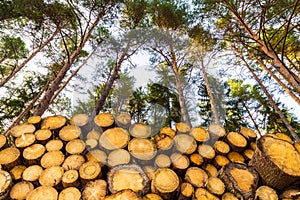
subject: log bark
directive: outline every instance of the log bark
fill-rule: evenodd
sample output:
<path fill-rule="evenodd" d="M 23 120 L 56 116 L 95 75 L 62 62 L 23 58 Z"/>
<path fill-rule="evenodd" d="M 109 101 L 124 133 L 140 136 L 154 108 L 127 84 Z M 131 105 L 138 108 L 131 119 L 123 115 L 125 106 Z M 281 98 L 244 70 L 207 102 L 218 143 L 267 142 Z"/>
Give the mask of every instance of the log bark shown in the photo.
<path fill-rule="evenodd" d="M 0 193 L 0 200 L 5 200 L 9 198 L 9 193 L 12 186 L 12 178 L 9 172 L 5 171 L 0 169 L 0 190 L 1 188 Z"/>
<path fill-rule="evenodd" d="M 26 200 L 39 200 L 43 199 L 52 200 L 57 200 L 58 198 L 58 193 L 56 189 L 50 186 L 40 186 L 36 188 L 28 194 Z"/>
<path fill-rule="evenodd" d="M 116 127 L 118 128 L 114 128 L 108 129 L 101 134 L 99 141 L 100 146 L 107 150 L 113 150 L 123 148 L 127 146 L 130 139 L 130 135 L 129 135 L 128 131 L 122 128 Z"/>
<path fill-rule="evenodd" d="M 142 196 L 149 192 L 150 188 L 150 181 L 148 177 L 144 171 L 141 167 L 137 165 L 132 164 L 130 165 L 119 165 L 109 170 L 107 181 L 109 186 L 109 190 L 112 194 L 116 194 L 116 193 L 126 189 L 129 189 L 137 193 Z"/>
<path fill-rule="evenodd" d="M 244 164 L 238 163 L 230 163 L 226 165 L 219 171 L 219 178 L 225 183 L 226 187 L 227 190 L 230 191 L 235 194 L 238 198 L 247 199 L 252 199 L 254 198 L 256 189 L 258 185 L 259 177 L 258 173 L 255 170 L 255 169 Z"/>
<path fill-rule="evenodd" d="M 155 171 L 154 177 L 151 183 L 151 191 L 154 193 L 156 193 L 164 199 L 174 199 L 176 196 L 177 191 L 180 189 L 180 181 L 178 175 L 172 170 L 168 168 L 162 168 Z"/>
<path fill-rule="evenodd" d="M 298 184 L 298 186 L 296 185 L 294 186 L 289 187 L 285 189 L 284 188 L 284 192 L 283 190 L 281 194 L 280 192 L 279 198 L 282 199 L 286 200 L 289 199 L 287 200 L 294 199 L 299 200 L 300 196 L 300 188 Z"/>
<path fill-rule="evenodd" d="M 9 147 L 0 151 L 0 164 L 4 169 L 9 171 L 10 170 L 15 166 L 21 164 L 21 153 L 19 149 L 13 147 Z"/>
<path fill-rule="evenodd" d="M 64 189 L 59 193 L 58 200 L 81 200 L 81 192 L 75 187 L 69 187 Z"/>
<path fill-rule="evenodd" d="M 9 195 L 11 199 L 15 199 L 19 200 L 26 199 L 27 195 L 32 191 L 34 190 L 34 186 L 31 182 L 25 181 L 21 181 L 23 182 L 19 182 L 15 184 L 14 184 L 10 191 L 10 195 Z"/>
<path fill-rule="evenodd" d="M 129 132 L 132 137 L 139 138 L 147 138 L 151 136 L 151 130 L 150 126 L 147 125 L 143 123 L 135 123 L 131 125 L 129 129 Z"/>
<path fill-rule="evenodd" d="M 82 193 L 82 200 L 94 200 L 92 199 L 102 200 L 104 199 L 107 193 L 107 182 L 103 180 L 99 179 L 97 180 L 88 182 L 84 187 Z"/>
<path fill-rule="evenodd" d="M 295 182 L 300 180 L 300 155 L 297 151 L 292 144 L 286 141 L 275 137 L 271 135 L 265 135 L 257 141 L 257 147 L 254 155 L 252 159 L 249 164 L 255 168 L 260 175 L 263 182 L 265 184 L 278 189 L 283 189 L 291 185 Z"/>

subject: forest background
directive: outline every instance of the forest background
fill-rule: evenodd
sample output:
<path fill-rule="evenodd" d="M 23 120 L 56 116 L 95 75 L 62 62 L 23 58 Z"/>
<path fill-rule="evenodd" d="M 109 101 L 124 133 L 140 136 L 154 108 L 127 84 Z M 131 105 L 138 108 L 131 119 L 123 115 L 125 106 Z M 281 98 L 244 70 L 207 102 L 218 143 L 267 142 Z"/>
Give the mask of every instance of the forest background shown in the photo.
<path fill-rule="evenodd" d="M 69 117 L 76 113 L 87 113 L 92 117 L 101 112 L 109 112 L 115 115 L 124 112 L 129 113 L 135 122 L 142 122 L 150 125 L 154 135 L 163 126 L 172 126 L 177 122 L 182 121 L 193 126 L 207 126 L 213 123 L 221 124 L 229 131 L 236 131 L 242 126 L 248 126 L 260 134 L 281 132 L 289 135 L 296 141 L 300 141 L 300 24 L 300 0 L 195 0 L 191 1 L 153 0 L 54 0 L 50 1 L 38 0 L 0 0 L 0 132 L 7 135 L 11 127 L 25 120 L 32 115 L 46 115 L 61 114 Z"/>

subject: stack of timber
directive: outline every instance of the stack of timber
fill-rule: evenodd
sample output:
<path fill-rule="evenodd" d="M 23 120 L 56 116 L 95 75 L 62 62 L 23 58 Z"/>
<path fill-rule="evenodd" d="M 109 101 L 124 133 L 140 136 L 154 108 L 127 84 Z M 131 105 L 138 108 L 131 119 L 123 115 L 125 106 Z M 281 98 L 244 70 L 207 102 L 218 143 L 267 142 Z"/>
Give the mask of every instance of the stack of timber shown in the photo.
<path fill-rule="evenodd" d="M 238 132 L 227 132 L 221 125 L 213 124 L 206 128 L 202 127 L 192 127 L 182 122 L 177 123 L 175 127 L 164 127 L 157 133 L 153 133 L 149 125 L 133 122 L 128 114 L 124 113 L 114 116 L 109 113 L 102 113 L 91 119 L 87 114 L 77 114 L 69 119 L 59 115 L 43 118 L 36 116 L 30 117 L 27 122 L 18 125 L 11 129 L 9 138 L 0 134 L 0 199 L 52 200 L 99 200 L 135 200 L 161 200 L 165 199 L 192 200 L 225 200 L 246 199 L 265 200 L 288 199 L 300 199 L 300 142 L 294 142 L 286 135 L 282 133 L 274 134 L 267 134 L 259 138 L 251 128 L 241 127 Z"/>

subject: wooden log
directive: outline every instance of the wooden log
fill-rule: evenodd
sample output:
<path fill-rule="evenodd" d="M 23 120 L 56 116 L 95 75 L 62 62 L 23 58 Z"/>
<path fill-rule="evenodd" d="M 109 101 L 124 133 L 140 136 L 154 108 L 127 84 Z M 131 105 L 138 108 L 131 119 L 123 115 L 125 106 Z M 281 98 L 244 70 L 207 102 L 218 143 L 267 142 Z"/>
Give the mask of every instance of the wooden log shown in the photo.
<path fill-rule="evenodd" d="M 256 140 L 255 142 L 251 142 L 250 144 L 250 148 L 255 151 L 257 146 L 256 144 Z"/>
<path fill-rule="evenodd" d="M 281 139 L 286 141 L 292 144 L 293 144 L 293 142 L 291 138 L 287 135 L 283 133 L 276 133 L 275 135 Z"/>
<path fill-rule="evenodd" d="M 94 123 L 96 127 L 96 131 L 98 127 L 103 130 L 105 130 L 109 128 L 112 128 L 114 125 L 115 119 L 114 121 L 114 116 L 110 113 L 101 113 L 97 115 L 94 118 Z"/>
<path fill-rule="evenodd" d="M 9 198 L 9 193 L 12 186 L 12 178 L 9 172 L 5 171 L 0 169 L 0 200 L 5 200 Z"/>
<path fill-rule="evenodd" d="M 243 153 L 244 159 L 245 157 L 246 162 L 249 162 L 252 158 L 254 154 L 254 150 L 250 149 L 246 149 Z"/>
<path fill-rule="evenodd" d="M 151 133 L 151 129 L 150 126 L 147 125 L 143 123 L 136 123 L 132 124 L 129 128 L 129 132 L 132 137 L 139 138 L 146 138 L 150 137 L 152 132 Z"/>
<path fill-rule="evenodd" d="M 72 169 L 75 170 L 79 170 L 79 168 L 83 165 L 81 164 L 85 163 L 85 159 L 84 156 L 80 155 L 73 154 L 75 155 L 71 155 L 66 158 L 63 163 L 62 166 L 63 167 L 65 171 L 72 170 Z"/>
<path fill-rule="evenodd" d="M 154 158 L 157 152 L 156 146 L 152 140 L 143 138 L 134 138 L 128 142 L 128 150 L 133 157 L 138 159 L 142 161 L 148 161 Z"/>
<path fill-rule="evenodd" d="M 61 151 L 52 151 L 45 153 L 42 157 L 40 161 L 41 166 L 44 168 L 48 168 L 54 166 L 59 166 L 64 162 L 65 156 Z"/>
<path fill-rule="evenodd" d="M 190 125 L 189 125 L 186 123 L 182 122 L 178 122 L 177 124 L 176 122 L 175 128 L 177 133 L 185 134 L 189 133 L 191 129 Z"/>
<path fill-rule="evenodd" d="M 94 149 L 96 150 L 89 151 L 85 156 L 88 161 L 92 161 L 99 162 L 101 166 L 103 166 L 107 164 L 107 154 L 103 151 L 98 149 Z"/>
<path fill-rule="evenodd" d="M 169 127 L 163 127 L 163 129 L 162 127 L 159 133 L 159 134 L 163 134 L 171 138 L 172 139 L 175 137 L 176 133 L 177 132 L 173 129 Z"/>
<path fill-rule="evenodd" d="M 188 168 L 184 177 L 184 180 L 189 183 L 193 185 L 195 187 L 205 187 L 207 183 L 208 179 L 208 176 L 206 172 L 202 169 L 198 167 L 192 167 Z"/>
<path fill-rule="evenodd" d="M 37 165 L 32 165 L 28 167 L 23 171 L 22 175 L 22 179 L 25 181 L 26 181 L 30 182 L 34 184 L 34 186 L 39 186 L 39 180 L 40 176 L 43 171 L 43 168 L 41 166 Z"/>
<path fill-rule="evenodd" d="M 277 189 L 283 189 L 287 187 L 300 180 L 300 155 L 297 151 L 292 144 L 284 140 L 276 138 L 270 135 L 263 135 L 257 142 L 257 147 L 252 159 L 249 163 L 249 165 L 253 166 L 260 175 L 263 183 Z"/>
<path fill-rule="evenodd" d="M 12 175 L 12 180 L 15 182 L 17 182 L 21 180 L 22 178 L 22 174 L 23 172 L 27 167 L 23 165 L 17 165 L 13 167 L 10 171 L 11 177 Z"/>
<path fill-rule="evenodd" d="M 248 141 L 249 142 L 251 142 L 256 141 L 257 135 L 254 130 L 251 129 L 247 127 L 241 127 L 239 131 L 239 133 L 245 137 Z"/>
<path fill-rule="evenodd" d="M 39 179 L 39 183 L 43 186 L 47 186 L 58 187 L 56 188 L 60 187 L 59 185 L 61 182 L 64 172 L 64 171 L 63 167 L 58 166 L 54 166 L 44 169 L 40 175 Z M 61 186 L 62 188 L 62 185 Z"/>
<path fill-rule="evenodd" d="M 110 169 L 107 179 L 109 191 L 113 194 L 126 189 L 129 189 L 139 194 L 140 195 L 144 195 L 149 192 L 150 188 L 150 181 L 146 174 L 140 166 L 133 164 L 129 164 L 131 165 L 119 165 Z"/>
<path fill-rule="evenodd" d="M 1 164 L 3 168 L 8 171 L 12 169 L 13 167 L 22 163 L 21 161 L 20 150 L 16 148 L 12 147 L 8 147 L 0 151 L 0 166 Z"/>
<path fill-rule="evenodd" d="M 200 156 L 207 160 L 212 160 L 215 156 L 215 154 L 216 156 L 215 151 L 212 146 L 211 146 L 207 144 L 201 144 L 199 145 L 198 146 L 198 152 Z"/>
<path fill-rule="evenodd" d="M 47 151 L 58 151 L 62 150 L 62 149 L 64 145 L 63 143 L 60 139 L 56 138 L 58 139 L 53 139 L 47 142 L 45 146 Z"/>
<path fill-rule="evenodd" d="M 203 188 L 198 188 L 195 190 L 194 197 L 193 199 L 198 200 L 219 200 L 219 198 L 208 191 L 207 189 Z"/>
<path fill-rule="evenodd" d="M 155 134 L 154 140 L 158 150 L 166 151 L 171 149 L 173 146 L 173 140 L 170 136 L 163 134 L 157 134 L 156 136 Z"/>
<path fill-rule="evenodd" d="M 237 151 L 240 152 L 244 150 L 247 146 L 247 141 L 245 137 L 239 133 L 235 132 L 229 132 L 226 136 L 226 140 L 227 142 L 230 146 L 233 151 Z"/>
<path fill-rule="evenodd" d="M 65 171 L 62 177 L 62 184 L 64 188 L 70 187 L 74 187 L 78 188 L 80 186 L 79 175 L 78 171 L 73 169 L 67 171 Z"/>
<path fill-rule="evenodd" d="M 42 144 L 34 144 L 30 146 L 26 148 L 25 148 L 23 152 L 24 164 L 28 166 L 32 165 L 39 164 L 39 162 L 43 154 L 45 153 L 46 149 Z"/>
<path fill-rule="evenodd" d="M 49 141 L 52 139 L 52 132 L 48 129 L 40 129 L 36 131 L 35 132 L 34 134 L 37 142 L 44 145 Z"/>
<path fill-rule="evenodd" d="M 67 121 L 65 117 L 60 115 L 54 115 L 56 116 L 51 116 L 47 117 L 44 119 L 42 121 L 41 125 L 41 129 L 48 129 L 52 130 L 57 131 L 65 125 Z"/>
<path fill-rule="evenodd" d="M 161 197 L 157 194 L 151 193 L 149 193 L 145 195 L 142 199 L 143 200 L 163 200 L 162 197 Z"/>
<path fill-rule="evenodd" d="M 118 114 L 115 118 L 115 122 L 117 126 L 125 129 L 129 129 L 129 128 L 131 124 L 131 116 L 129 114 L 125 113 L 122 113 Z"/>
<path fill-rule="evenodd" d="M 58 198 L 58 193 L 56 189 L 50 186 L 41 186 L 36 188 L 28 194 L 26 200 L 57 200 Z"/>
<path fill-rule="evenodd" d="M 107 150 L 112 150 L 119 149 L 123 148 L 127 146 L 130 139 L 130 135 L 129 135 L 128 131 L 122 128 L 117 127 L 115 128 L 108 129 L 101 134 L 99 141 L 100 146 Z"/>
<path fill-rule="evenodd" d="M 101 133 L 95 130 L 91 130 L 91 131 L 87 133 L 86 138 L 87 139 L 94 139 L 99 140 L 101 135 Z"/>
<path fill-rule="evenodd" d="M 207 183 L 206 187 L 209 192 L 213 194 L 218 196 L 222 195 L 225 191 L 225 185 L 222 180 L 216 177 L 209 177 Z"/>
<path fill-rule="evenodd" d="M 81 180 L 81 184 L 84 185 L 88 182 L 91 181 L 95 181 L 93 180 L 100 179 L 101 177 L 101 167 L 99 163 L 97 162 L 91 161 L 87 161 L 80 166 L 79 171 L 79 176 Z"/>
<path fill-rule="evenodd" d="M 230 146 L 225 142 L 221 140 L 217 141 L 216 141 L 213 147 L 216 153 L 221 155 L 225 155 L 229 153 L 230 151 Z"/>
<path fill-rule="evenodd" d="M 227 190 L 232 192 L 233 193 L 239 198 L 248 199 L 252 199 L 254 198 L 256 189 L 258 185 L 259 177 L 258 173 L 255 170 L 255 169 L 244 164 L 240 163 L 230 163 L 226 165 L 219 171 L 219 178 L 225 183 Z"/>
<path fill-rule="evenodd" d="M 123 164 L 129 164 L 129 163 L 131 159 L 130 153 L 126 150 L 122 149 L 117 149 L 110 152 L 107 158 L 107 162 L 108 166 L 112 167 Z"/>
<path fill-rule="evenodd" d="M 230 160 L 225 156 L 221 155 L 217 155 L 214 159 L 214 162 L 213 163 L 216 168 L 219 169 L 226 165 L 226 164 L 230 163 Z"/>
<path fill-rule="evenodd" d="M 142 168 L 146 174 L 150 181 L 152 181 L 154 177 L 156 169 L 153 165 L 146 165 L 148 166 L 143 166 Z"/>
<path fill-rule="evenodd" d="M 204 170 L 205 170 L 209 177 L 217 177 L 218 173 L 218 169 L 213 165 L 208 163 L 206 164 L 202 167 Z"/>
<path fill-rule="evenodd" d="M 172 164 L 172 169 L 178 173 L 179 174 L 183 173 L 189 166 L 190 165 L 190 161 L 189 158 L 185 155 L 178 153 L 174 153 L 170 156 Z"/>
<path fill-rule="evenodd" d="M 190 155 L 189 158 L 190 162 L 192 166 L 196 166 L 197 167 L 203 164 L 204 163 L 204 159 L 197 153 L 194 153 Z"/>
<path fill-rule="evenodd" d="M 197 128 L 192 128 L 190 132 L 189 133 L 190 135 L 194 137 L 196 141 L 202 143 L 208 141 L 210 138 L 210 136 L 207 130 L 201 127 L 195 127 Z"/>
<path fill-rule="evenodd" d="M 22 135 L 26 133 L 34 133 L 34 132 L 36 129 L 34 125 L 26 123 L 22 123 L 24 124 L 17 125 L 13 127 L 10 131 L 10 135 L 11 135 L 16 138 L 21 136 Z"/>
<path fill-rule="evenodd" d="M 58 200 L 81 200 L 81 194 L 80 190 L 75 187 L 69 187 L 64 189 L 59 193 Z"/>
<path fill-rule="evenodd" d="M 174 138 L 174 145 L 176 149 L 177 150 L 181 153 L 187 154 L 191 154 L 194 153 L 197 148 L 197 144 L 195 139 L 191 136 L 186 134 L 177 134 Z"/>
<path fill-rule="evenodd" d="M 26 199 L 27 196 L 30 192 L 34 190 L 34 186 L 31 182 L 25 181 L 21 181 L 23 182 L 19 182 L 13 185 L 10 191 L 10 195 L 9 195 L 11 199 L 21 200 Z"/>
<path fill-rule="evenodd" d="M 22 135 L 21 136 L 16 138 L 14 142 L 16 147 L 20 149 L 26 148 L 27 147 L 31 145 L 35 142 L 36 138 L 35 139 L 35 134 L 31 133 L 26 133 Z"/>
<path fill-rule="evenodd" d="M 7 139 L 6 136 L 5 136 L 2 134 L 0 134 L 0 150 L 4 150 L 3 149 L 8 147 L 7 143 Z"/>
<path fill-rule="evenodd" d="M 103 180 L 99 179 L 97 180 L 88 182 L 84 187 L 82 193 L 82 200 L 103 200 L 107 193 L 107 182 Z"/>
<path fill-rule="evenodd" d="M 172 170 L 168 168 L 159 168 L 161 169 L 157 169 L 154 175 L 154 177 L 151 183 L 151 191 L 152 193 L 156 193 L 164 199 L 174 199 L 178 190 L 180 187 L 180 181 L 178 175 Z"/>
<path fill-rule="evenodd" d="M 167 168 L 171 166 L 171 161 L 170 157 L 165 154 L 160 154 L 156 156 L 155 159 L 154 163 L 156 167 L 161 168 Z"/>
<path fill-rule="evenodd" d="M 66 142 L 79 138 L 81 134 L 81 130 L 78 126 L 72 125 L 66 125 L 68 126 L 64 126 L 59 132 L 59 138 L 64 141 L 68 141 Z"/>
<path fill-rule="evenodd" d="M 140 200 L 140 197 L 137 195 L 138 194 L 129 189 L 125 189 L 125 190 L 120 191 L 116 193 L 105 197 L 103 200 L 130 200 L 128 199 L 133 200 Z"/>
<path fill-rule="evenodd" d="M 91 125 L 89 116 L 87 114 L 81 113 L 80 114 L 76 114 L 72 116 L 70 120 L 70 124 L 76 126 L 80 128 L 82 133 L 83 133 L 84 137 L 92 128 L 92 125 Z"/>
<path fill-rule="evenodd" d="M 291 186 L 285 189 L 280 193 L 279 198 L 280 199 L 289 200 L 293 199 L 294 200 L 294 199 L 299 200 L 300 196 L 300 186 L 299 188 L 296 184 L 295 186 Z"/>
<path fill-rule="evenodd" d="M 79 139 L 74 139 L 70 141 L 66 144 L 65 149 L 67 153 L 72 155 L 73 154 L 84 154 L 84 152 L 86 148 L 86 146 L 83 140 Z"/>
<path fill-rule="evenodd" d="M 194 194 L 194 188 L 190 183 L 186 182 L 185 182 L 181 184 L 180 189 L 179 195 L 177 199 L 178 200 L 190 200 Z"/>
<path fill-rule="evenodd" d="M 232 162 L 236 162 L 245 163 L 245 159 L 242 154 L 238 153 L 240 152 L 231 151 L 227 156 L 230 161 Z"/>
<path fill-rule="evenodd" d="M 298 152 L 300 155 L 300 142 L 294 142 L 294 146 L 295 148 Z"/>
<path fill-rule="evenodd" d="M 225 131 L 224 127 L 223 127 L 219 124 L 212 124 L 208 126 L 208 132 L 210 135 L 210 136 L 212 143 L 213 143 L 218 140 L 220 140 L 226 135 L 226 131 Z"/>
<path fill-rule="evenodd" d="M 98 145 L 98 140 L 94 139 L 87 139 L 86 138 L 85 143 L 87 150 L 90 150 L 88 151 L 95 149 Z"/>
<path fill-rule="evenodd" d="M 263 185 L 261 186 L 257 189 L 255 193 L 255 198 L 253 199 L 258 200 L 278 200 L 278 196 L 275 190 L 272 188 L 268 186 Z"/>
<path fill-rule="evenodd" d="M 227 192 L 222 195 L 222 200 L 239 200 L 234 194 L 230 192 Z"/>
<path fill-rule="evenodd" d="M 40 127 L 40 124 L 42 120 L 41 116 L 31 116 L 27 119 L 27 123 L 34 125 L 36 128 L 37 129 L 41 128 Z"/>

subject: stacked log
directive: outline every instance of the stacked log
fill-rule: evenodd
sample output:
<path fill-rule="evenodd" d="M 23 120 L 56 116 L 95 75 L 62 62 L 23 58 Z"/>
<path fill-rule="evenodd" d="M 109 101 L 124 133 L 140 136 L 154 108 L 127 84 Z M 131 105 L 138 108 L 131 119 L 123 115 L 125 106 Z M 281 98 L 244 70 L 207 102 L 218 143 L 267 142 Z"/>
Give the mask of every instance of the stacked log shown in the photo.
<path fill-rule="evenodd" d="M 69 120 L 60 115 L 43 118 L 36 116 L 30 117 L 27 122 L 16 126 L 11 130 L 10 145 L 7 138 L 0 134 L 0 199 L 58 199 L 62 200 L 75 199 L 87 200 L 92 199 L 140 199 L 144 200 L 153 199 L 177 199 L 181 200 L 212 199 L 297 199 L 300 195 L 300 164 L 299 143 L 293 141 L 283 133 L 262 136 L 258 140 L 255 133 L 251 128 L 242 127 L 236 132 L 227 132 L 220 124 L 213 124 L 207 127 L 192 127 L 181 121 L 173 127 L 164 127 L 157 133 L 153 133 L 150 127 L 143 123 L 133 122 L 128 114 L 124 113 L 114 116 L 109 113 L 102 113 L 91 119 L 87 114 L 76 114 Z"/>

